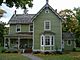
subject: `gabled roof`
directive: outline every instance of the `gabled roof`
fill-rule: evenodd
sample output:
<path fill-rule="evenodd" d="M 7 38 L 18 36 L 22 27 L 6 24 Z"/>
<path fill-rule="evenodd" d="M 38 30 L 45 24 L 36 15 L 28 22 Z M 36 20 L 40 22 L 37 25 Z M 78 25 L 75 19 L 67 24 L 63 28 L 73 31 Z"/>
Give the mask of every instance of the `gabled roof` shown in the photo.
<path fill-rule="evenodd" d="M 60 18 L 60 16 L 49 4 L 45 4 L 40 11 L 36 14 L 14 14 L 8 23 L 11 24 L 29 24 L 33 22 L 33 21 L 43 10 L 44 9 L 45 9 L 47 5 L 49 9 L 52 10 L 53 13 L 61 20 L 63 20 L 61 16 Z"/>
<path fill-rule="evenodd" d="M 31 20 L 31 18 L 35 15 L 33 14 L 14 14 L 8 23 L 11 24 L 27 24 L 32 23 Z"/>
<path fill-rule="evenodd" d="M 65 40 L 75 40 L 75 35 L 71 32 L 63 32 L 62 35 L 62 39 Z"/>
<path fill-rule="evenodd" d="M 32 21 L 43 11 L 46 7 L 47 5 L 49 9 L 53 11 L 52 12 L 61 20 L 63 20 L 63 19 L 52 7 L 48 4 L 45 4 L 37 14 L 33 16 Z"/>

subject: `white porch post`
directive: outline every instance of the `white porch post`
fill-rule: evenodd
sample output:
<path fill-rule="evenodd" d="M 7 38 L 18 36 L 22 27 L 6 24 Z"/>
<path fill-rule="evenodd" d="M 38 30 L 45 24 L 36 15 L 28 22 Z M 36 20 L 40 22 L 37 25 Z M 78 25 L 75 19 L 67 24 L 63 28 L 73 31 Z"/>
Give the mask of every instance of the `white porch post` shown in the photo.
<path fill-rule="evenodd" d="M 19 48 L 20 44 L 20 37 L 18 37 L 18 49 L 21 49 Z"/>
<path fill-rule="evenodd" d="M 8 46 L 10 49 L 10 38 L 8 38 Z"/>
<path fill-rule="evenodd" d="M 6 40 L 6 36 L 4 39 L 4 47 L 5 49 Z"/>

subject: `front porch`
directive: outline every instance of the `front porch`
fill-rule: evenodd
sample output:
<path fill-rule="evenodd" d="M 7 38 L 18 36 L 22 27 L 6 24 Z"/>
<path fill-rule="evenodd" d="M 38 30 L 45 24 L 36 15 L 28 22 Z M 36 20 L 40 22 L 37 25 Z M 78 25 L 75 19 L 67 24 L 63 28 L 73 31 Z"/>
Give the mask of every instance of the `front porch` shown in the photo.
<path fill-rule="evenodd" d="M 4 38 L 4 48 L 7 49 L 15 50 L 19 50 L 24 53 L 25 51 L 25 53 L 29 53 L 32 52 L 32 44 L 33 46 L 32 41 L 33 43 L 32 37 L 32 33 L 29 33 L 25 34 L 18 34 L 10 35 L 6 35 Z"/>

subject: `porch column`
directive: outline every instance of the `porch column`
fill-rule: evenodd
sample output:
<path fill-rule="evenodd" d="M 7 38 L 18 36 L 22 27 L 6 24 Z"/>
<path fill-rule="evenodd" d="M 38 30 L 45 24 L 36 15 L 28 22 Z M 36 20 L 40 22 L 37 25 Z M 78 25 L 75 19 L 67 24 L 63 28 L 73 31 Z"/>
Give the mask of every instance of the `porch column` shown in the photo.
<path fill-rule="evenodd" d="M 10 48 L 10 38 L 8 38 L 8 48 Z"/>
<path fill-rule="evenodd" d="M 4 39 L 4 47 L 5 49 L 6 40 L 6 36 Z"/>
<path fill-rule="evenodd" d="M 18 49 L 21 49 L 19 48 L 20 44 L 20 37 L 18 37 Z"/>

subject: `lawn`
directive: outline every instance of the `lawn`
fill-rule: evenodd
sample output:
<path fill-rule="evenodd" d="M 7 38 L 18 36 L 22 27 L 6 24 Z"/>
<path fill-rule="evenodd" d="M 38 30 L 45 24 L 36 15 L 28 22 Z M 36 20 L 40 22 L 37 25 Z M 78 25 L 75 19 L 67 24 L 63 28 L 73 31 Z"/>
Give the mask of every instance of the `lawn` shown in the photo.
<path fill-rule="evenodd" d="M 50 55 L 52 54 L 45 54 L 47 55 L 43 54 L 35 54 L 35 56 L 37 56 L 43 59 L 44 60 L 80 60 L 80 52 L 72 52 L 68 54 L 64 54 L 60 55 L 58 54 L 54 55 L 56 54 Z"/>
<path fill-rule="evenodd" d="M 14 54 L 10 53 L 8 54 L 2 53 L 4 54 L 0 53 L 0 60 L 31 60 L 29 58 L 25 57 L 20 54 Z"/>

